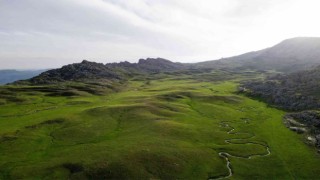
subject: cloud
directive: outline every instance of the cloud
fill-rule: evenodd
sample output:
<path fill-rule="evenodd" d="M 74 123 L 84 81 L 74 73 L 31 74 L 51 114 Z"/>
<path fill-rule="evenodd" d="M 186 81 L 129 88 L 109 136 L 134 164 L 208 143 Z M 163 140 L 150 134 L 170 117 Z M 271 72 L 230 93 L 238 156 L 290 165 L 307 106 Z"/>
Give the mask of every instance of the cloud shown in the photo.
<path fill-rule="evenodd" d="M 319 27 L 315 25 L 316 19 L 320 14 L 315 8 L 319 3 L 314 0 L 285 0 L 280 2 L 275 0 L 264 1 L 260 0 L 226 0 L 222 1 L 204 0 L 199 1 L 189 0 L 62 0 L 0 0 L 0 69 L 9 68 L 19 68 L 56 67 L 69 63 L 80 61 L 85 58 L 102 62 L 108 62 L 124 60 L 135 61 L 140 58 L 149 57 L 161 57 L 186 62 L 220 58 L 266 47 L 291 36 L 319 35 Z"/>

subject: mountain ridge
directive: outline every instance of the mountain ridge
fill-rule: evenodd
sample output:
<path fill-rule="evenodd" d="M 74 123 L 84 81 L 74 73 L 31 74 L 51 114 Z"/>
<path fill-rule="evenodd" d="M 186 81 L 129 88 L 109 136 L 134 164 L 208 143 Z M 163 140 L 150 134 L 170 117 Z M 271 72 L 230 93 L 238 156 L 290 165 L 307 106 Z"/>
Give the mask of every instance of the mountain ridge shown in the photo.
<path fill-rule="evenodd" d="M 153 58 L 141 59 L 136 63 L 131 63 L 126 61 L 118 63 L 109 63 L 105 64 L 92 62 L 85 60 L 80 63 L 77 63 L 66 65 L 59 69 L 54 69 L 43 73 L 29 80 L 33 84 L 45 84 L 56 83 L 66 81 L 81 81 L 87 79 L 95 80 L 96 79 L 119 80 L 124 79 L 129 76 L 140 74 L 156 73 L 176 71 L 191 69 L 196 69 L 200 70 L 209 69 L 224 69 L 243 70 L 247 69 L 263 71 L 272 70 L 288 73 L 295 72 L 308 69 L 315 66 L 320 65 L 320 38 L 316 37 L 298 37 L 296 38 L 287 39 L 271 47 L 257 51 L 250 52 L 240 55 L 222 59 L 197 63 L 178 63 L 162 58 Z"/>
<path fill-rule="evenodd" d="M 118 63 L 109 63 L 105 64 L 101 63 L 91 62 L 87 60 L 84 60 L 80 63 L 75 63 L 67 65 L 57 69 L 54 69 L 44 72 L 37 76 L 25 81 L 21 81 L 15 82 L 16 84 L 28 82 L 32 84 L 49 84 L 70 81 L 102 80 L 124 80 L 126 77 L 136 75 L 134 74 L 155 73 L 166 72 L 180 70 L 187 68 L 187 65 L 180 63 L 175 63 L 165 59 L 161 58 L 148 58 L 146 59 L 140 59 L 138 63 L 131 63 L 126 61 Z"/>

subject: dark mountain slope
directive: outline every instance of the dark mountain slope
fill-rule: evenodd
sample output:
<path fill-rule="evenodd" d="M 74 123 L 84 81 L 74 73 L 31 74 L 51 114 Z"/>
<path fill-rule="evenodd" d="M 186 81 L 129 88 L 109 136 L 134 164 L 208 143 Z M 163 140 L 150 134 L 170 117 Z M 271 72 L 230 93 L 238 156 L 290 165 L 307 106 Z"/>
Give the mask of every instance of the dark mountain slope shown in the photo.
<path fill-rule="evenodd" d="M 255 69 L 262 70 L 275 70 L 285 72 L 295 72 L 301 70 L 305 70 L 316 65 L 320 65 L 320 38 L 312 37 L 299 37 L 285 40 L 278 44 L 272 47 L 262 50 L 248 53 L 241 55 L 223 59 L 220 60 L 203 62 L 196 64 L 200 67 L 225 68 Z"/>

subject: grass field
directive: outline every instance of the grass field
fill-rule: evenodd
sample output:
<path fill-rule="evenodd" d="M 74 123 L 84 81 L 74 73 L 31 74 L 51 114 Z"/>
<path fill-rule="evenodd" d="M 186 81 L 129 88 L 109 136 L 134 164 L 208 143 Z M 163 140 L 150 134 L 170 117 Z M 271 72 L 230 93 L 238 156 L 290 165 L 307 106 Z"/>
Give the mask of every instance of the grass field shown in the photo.
<path fill-rule="evenodd" d="M 46 90 L 24 90 L 13 96 L 0 98 L 0 156 L 0 179 L 216 179 L 220 178 L 241 179 L 317 179 L 320 173 L 320 158 L 314 149 L 304 144 L 300 136 L 289 130 L 281 123 L 284 112 L 270 107 L 265 104 L 236 93 L 237 81 L 230 80 L 220 81 L 203 81 L 186 77 L 168 76 L 146 80 L 135 79 L 128 82 L 116 91 L 108 89 L 101 90 L 97 96 L 80 88 L 58 95 L 54 95 Z M 22 87 L 12 87 L 11 91 Z"/>

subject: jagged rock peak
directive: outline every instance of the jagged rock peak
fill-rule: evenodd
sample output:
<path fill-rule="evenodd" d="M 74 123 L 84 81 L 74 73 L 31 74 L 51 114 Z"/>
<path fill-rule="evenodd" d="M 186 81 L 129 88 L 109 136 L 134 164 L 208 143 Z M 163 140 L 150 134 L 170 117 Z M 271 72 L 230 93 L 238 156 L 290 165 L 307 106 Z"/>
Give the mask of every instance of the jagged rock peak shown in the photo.
<path fill-rule="evenodd" d="M 91 63 L 91 62 L 87 60 L 84 60 L 80 63 Z"/>
<path fill-rule="evenodd" d="M 34 84 L 45 84 L 61 82 L 68 81 L 81 81 L 91 79 L 91 80 L 100 79 L 121 79 L 121 75 L 106 66 L 102 63 L 91 62 L 86 60 L 84 60 L 80 63 L 76 63 L 63 66 L 62 68 L 50 70 L 40 74 L 40 75 L 30 79 L 30 82 Z"/>
<path fill-rule="evenodd" d="M 86 60 L 82 60 L 82 62 L 80 63 L 75 63 L 70 65 L 77 65 L 77 64 L 80 65 L 97 65 L 102 66 L 105 64 L 96 62 Z M 65 65 L 68 66 L 69 66 L 69 65 Z"/>
<path fill-rule="evenodd" d="M 148 58 L 146 59 L 139 59 L 139 60 L 138 64 L 151 63 L 157 62 L 157 63 L 161 62 L 166 63 L 174 63 L 171 61 L 166 59 L 160 58 Z"/>
<path fill-rule="evenodd" d="M 159 58 L 149 58 L 145 59 L 140 59 L 138 63 L 131 63 L 127 61 L 122 62 L 118 63 L 108 63 L 106 64 L 88 61 L 89 60 L 84 60 L 80 63 L 75 63 L 64 66 L 60 68 L 47 71 L 29 80 L 27 80 L 33 84 L 44 84 L 57 83 L 67 81 L 75 81 L 98 80 L 102 79 L 107 80 L 121 80 L 128 76 L 134 74 L 153 73 L 173 71 L 184 69 L 188 67 L 181 63 L 175 63 L 165 59 Z"/>

